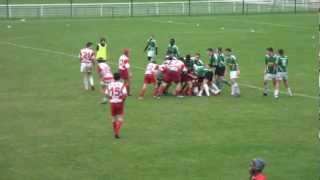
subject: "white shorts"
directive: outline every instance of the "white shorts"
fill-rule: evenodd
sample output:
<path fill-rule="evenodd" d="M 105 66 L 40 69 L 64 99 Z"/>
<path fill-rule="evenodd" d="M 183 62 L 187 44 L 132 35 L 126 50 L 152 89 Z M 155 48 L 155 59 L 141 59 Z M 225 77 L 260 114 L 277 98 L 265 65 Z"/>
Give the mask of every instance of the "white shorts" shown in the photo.
<path fill-rule="evenodd" d="M 230 71 L 230 79 L 236 79 L 240 76 L 238 76 L 238 71 Z"/>
<path fill-rule="evenodd" d="M 155 55 L 155 51 L 148 51 L 147 54 L 148 57 L 153 57 L 154 59 Z"/>
<path fill-rule="evenodd" d="M 91 63 L 81 63 L 80 68 L 80 72 L 92 72 L 93 66 L 93 64 Z"/>
<path fill-rule="evenodd" d="M 267 73 L 264 75 L 264 80 L 267 81 L 267 80 L 270 81 L 274 79 L 275 79 L 275 74 Z"/>
<path fill-rule="evenodd" d="M 288 73 L 286 72 L 278 72 L 276 75 L 276 80 L 288 80 Z"/>

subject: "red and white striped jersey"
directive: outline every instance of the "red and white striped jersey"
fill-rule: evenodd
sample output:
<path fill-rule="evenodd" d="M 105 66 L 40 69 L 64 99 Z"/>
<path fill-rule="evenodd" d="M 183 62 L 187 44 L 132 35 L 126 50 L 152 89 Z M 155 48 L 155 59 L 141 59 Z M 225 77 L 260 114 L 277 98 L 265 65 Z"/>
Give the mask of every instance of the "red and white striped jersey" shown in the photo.
<path fill-rule="evenodd" d="M 105 93 L 109 98 L 109 102 L 112 103 L 122 103 L 127 95 L 127 91 L 125 86 L 123 82 L 117 81 L 113 82 L 111 82 L 108 86 L 105 91 Z"/>
<path fill-rule="evenodd" d="M 121 55 L 119 59 L 119 69 L 122 70 L 126 70 L 130 68 L 129 59 L 129 57 L 125 55 Z"/>
<path fill-rule="evenodd" d="M 99 73 L 101 80 L 108 80 L 113 78 L 113 76 L 110 66 L 106 63 L 98 63 L 97 70 L 98 74 Z"/>
<path fill-rule="evenodd" d="M 145 71 L 145 75 L 155 75 L 159 67 L 157 64 L 151 62 L 149 63 L 148 64 Z"/>
<path fill-rule="evenodd" d="M 91 63 L 93 62 L 95 58 L 95 54 L 94 50 L 93 50 L 89 48 L 84 48 L 80 50 L 80 62 L 83 63 Z"/>
<path fill-rule="evenodd" d="M 165 71 L 171 71 L 178 72 L 183 73 L 181 72 L 186 71 L 186 68 L 183 62 L 179 60 L 174 59 L 169 61 L 168 61 L 166 65 L 165 63 Z"/>

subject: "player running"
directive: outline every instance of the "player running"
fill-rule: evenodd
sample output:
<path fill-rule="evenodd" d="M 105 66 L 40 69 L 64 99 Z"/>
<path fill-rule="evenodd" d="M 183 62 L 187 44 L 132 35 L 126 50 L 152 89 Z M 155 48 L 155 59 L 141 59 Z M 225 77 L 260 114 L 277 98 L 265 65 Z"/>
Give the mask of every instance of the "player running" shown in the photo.
<path fill-rule="evenodd" d="M 276 59 L 276 72 L 277 70 L 276 77 L 276 84 L 275 89 L 274 96 L 277 100 L 279 97 L 279 90 L 281 81 L 283 81 L 284 85 L 287 89 L 289 96 L 293 96 L 293 94 L 290 87 L 289 88 L 288 79 L 288 57 L 284 54 L 284 50 L 283 49 L 279 49 L 278 51 L 278 55 Z"/>
<path fill-rule="evenodd" d="M 263 95 L 266 96 L 268 95 L 268 81 L 272 81 L 274 88 L 276 84 L 276 78 L 275 80 L 276 72 L 276 56 L 272 47 L 268 47 L 270 48 L 267 48 L 267 52 L 265 58 L 265 62 L 264 79 L 264 86 Z"/>
<path fill-rule="evenodd" d="M 113 78 L 114 76 L 114 82 L 111 82 L 108 86 L 105 91 L 105 95 L 109 97 L 110 108 L 112 117 L 112 121 L 113 127 L 114 137 L 118 139 L 120 138 L 120 130 L 122 126 L 123 121 L 124 109 L 124 103 L 127 96 L 127 93 L 126 88 L 124 83 L 120 81 L 120 74 L 118 73 L 114 73 Z"/>
<path fill-rule="evenodd" d="M 83 74 L 83 80 L 84 88 L 85 90 L 89 90 L 89 85 L 92 91 L 93 90 L 95 89 L 94 85 L 94 81 L 92 73 L 94 64 L 95 62 L 95 53 L 93 49 L 92 48 L 93 43 L 89 42 L 88 42 L 84 48 L 80 50 L 80 54 L 79 54 L 81 66 L 80 64 L 80 72 L 84 73 Z"/>
<path fill-rule="evenodd" d="M 129 56 L 129 49 L 125 48 L 124 50 L 123 48 L 123 54 L 120 56 L 119 61 L 119 66 L 118 66 L 121 79 L 124 81 L 128 94 L 128 96 L 131 96 L 130 90 L 132 74 L 130 69 Z"/>
<path fill-rule="evenodd" d="M 157 65 L 153 59 L 151 62 L 149 62 L 146 68 L 144 76 L 144 83 L 140 92 L 139 99 L 143 99 L 145 93 L 148 85 L 150 84 L 154 86 L 154 91 L 153 96 L 155 97 L 157 95 L 157 91 L 156 78 L 157 72 L 159 67 L 158 64 Z"/>
<path fill-rule="evenodd" d="M 225 58 L 226 64 L 228 68 L 230 77 L 231 85 L 231 96 L 238 97 L 240 96 L 240 90 L 239 86 L 237 82 L 237 78 L 238 79 L 240 74 L 240 70 L 239 65 L 236 58 L 233 54 L 231 49 L 230 48 L 226 48 L 225 51 Z"/>
<path fill-rule="evenodd" d="M 176 46 L 176 42 L 174 38 L 171 38 L 167 49 L 166 55 L 172 56 L 176 58 L 180 57 L 180 53 L 178 47 Z"/>
<path fill-rule="evenodd" d="M 153 36 L 152 36 L 148 39 L 147 44 L 144 50 L 144 51 L 148 53 L 147 54 L 148 61 L 149 61 L 153 60 L 151 59 L 156 60 L 156 56 L 158 52 L 158 48 L 156 42 L 156 41 Z"/>
<path fill-rule="evenodd" d="M 267 178 L 265 174 L 263 172 L 264 168 L 266 164 L 265 163 L 262 159 L 255 159 L 257 158 L 253 159 L 250 163 L 249 171 L 250 177 L 249 179 L 252 180 L 267 180 Z"/>
<path fill-rule="evenodd" d="M 211 81 L 208 82 L 210 89 L 210 90 L 214 95 L 218 95 L 220 92 L 220 90 L 216 84 L 217 80 L 216 82 L 215 72 L 217 67 L 218 58 L 218 54 L 217 54 L 214 49 L 210 48 L 208 48 L 207 51 L 209 59 L 209 65 L 208 63 L 209 68 L 209 72 L 213 74 L 212 79 L 211 77 Z"/>
<path fill-rule="evenodd" d="M 164 63 L 164 71 L 163 69 L 164 77 L 162 83 L 157 94 L 158 98 L 161 96 L 167 87 L 168 84 L 174 83 L 176 84 L 176 88 L 175 95 L 178 97 L 184 97 L 180 95 L 181 91 L 181 75 L 183 71 L 187 71 L 183 62 L 173 57 L 169 57 L 166 63 L 165 65 Z"/>
<path fill-rule="evenodd" d="M 110 66 L 105 62 L 107 61 L 103 60 L 99 59 L 101 60 L 97 60 L 98 64 L 97 67 L 97 71 L 99 75 L 100 79 L 100 82 L 103 94 L 110 83 L 113 82 L 113 75 Z M 107 97 L 104 95 L 101 103 L 103 104 L 107 103 Z"/>
<path fill-rule="evenodd" d="M 101 38 L 99 43 L 97 44 L 96 51 L 96 59 L 98 60 L 102 60 L 107 61 L 108 53 L 108 47 L 107 43 L 106 38 Z"/>

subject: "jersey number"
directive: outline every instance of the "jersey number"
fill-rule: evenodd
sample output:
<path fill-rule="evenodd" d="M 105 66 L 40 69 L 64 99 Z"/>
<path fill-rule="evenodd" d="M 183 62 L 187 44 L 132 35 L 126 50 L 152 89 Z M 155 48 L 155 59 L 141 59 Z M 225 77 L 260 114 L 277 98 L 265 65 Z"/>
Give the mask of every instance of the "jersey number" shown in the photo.
<path fill-rule="evenodd" d="M 121 94 L 121 89 L 118 87 L 114 87 L 116 88 L 111 88 L 111 92 L 110 96 L 113 97 L 119 97 Z"/>

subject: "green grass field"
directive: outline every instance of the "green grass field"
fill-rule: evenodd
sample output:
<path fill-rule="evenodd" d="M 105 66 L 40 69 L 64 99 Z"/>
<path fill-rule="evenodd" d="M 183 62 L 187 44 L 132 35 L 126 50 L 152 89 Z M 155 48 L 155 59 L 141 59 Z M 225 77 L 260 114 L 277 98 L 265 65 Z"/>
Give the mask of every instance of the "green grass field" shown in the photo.
<path fill-rule="evenodd" d="M 0 180 L 45 180 L 69 179 L 87 180 L 91 179 L 118 180 L 232 180 L 248 179 L 248 161 L 254 157 L 263 157 L 268 163 L 266 170 L 270 180 L 316 180 L 319 176 L 319 148 L 316 136 L 317 129 L 316 70 L 316 26 L 317 19 L 315 14 L 272 14 L 268 15 L 232 16 L 192 17 L 153 17 L 106 19 L 99 18 L 67 19 L 35 19 L 24 22 L 0 20 L 0 80 L 1 84 L 0 89 Z M 125 123 L 123 129 L 123 137 L 120 141 L 113 139 L 109 109 L 109 106 L 99 104 L 101 96 L 98 91 L 85 93 L 82 89 L 78 59 L 74 57 L 87 40 L 97 42 L 100 36 L 107 36 L 110 42 L 112 62 L 116 63 L 123 47 L 131 47 L 134 78 L 134 95 L 138 94 L 143 78 L 143 69 L 146 64 L 143 49 L 146 41 L 150 34 L 154 34 L 159 44 L 161 54 L 164 54 L 169 37 L 175 37 L 182 54 L 201 52 L 203 61 L 207 61 L 206 48 L 220 46 L 233 48 L 240 61 L 241 71 L 240 87 L 242 92 L 242 98 L 233 98 L 229 96 L 229 90 L 225 88 L 222 96 L 206 98 L 190 97 L 182 99 L 168 97 L 157 100 L 152 99 L 150 93 L 144 101 L 138 101 L 135 95 L 127 99 Z M 279 101 L 270 96 L 264 98 L 260 89 L 262 82 L 265 48 L 269 46 L 284 48 L 288 54 L 290 83 L 296 95 L 292 97 L 282 94 Z"/>

